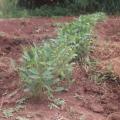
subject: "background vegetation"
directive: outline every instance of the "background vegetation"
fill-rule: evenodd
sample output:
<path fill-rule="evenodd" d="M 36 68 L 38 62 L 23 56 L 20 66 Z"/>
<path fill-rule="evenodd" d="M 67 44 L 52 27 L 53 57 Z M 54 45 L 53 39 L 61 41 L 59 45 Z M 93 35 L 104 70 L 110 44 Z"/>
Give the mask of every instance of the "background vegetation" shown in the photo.
<path fill-rule="evenodd" d="M 73 5 L 74 6 L 78 7 L 79 9 L 88 10 L 86 11 L 91 10 L 103 10 L 111 12 L 112 11 L 120 10 L 119 5 L 120 5 L 120 1 L 118 0 L 19 0 L 19 5 L 31 8 L 32 6 L 32 8 L 39 7 L 42 5 L 46 4 L 51 5 L 61 4 L 67 6 L 65 7 Z"/>
<path fill-rule="evenodd" d="M 120 12 L 120 0 L 0 0 L 0 17 L 22 17 L 39 16 L 56 16 L 73 15 L 77 15 L 90 12 L 103 11 L 109 13 L 107 14 L 118 13 Z"/>

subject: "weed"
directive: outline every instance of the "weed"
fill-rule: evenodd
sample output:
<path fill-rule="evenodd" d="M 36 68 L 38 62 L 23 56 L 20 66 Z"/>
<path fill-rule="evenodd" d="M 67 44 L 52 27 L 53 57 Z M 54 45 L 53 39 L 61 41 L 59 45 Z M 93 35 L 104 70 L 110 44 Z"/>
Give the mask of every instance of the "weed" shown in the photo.
<path fill-rule="evenodd" d="M 89 76 L 92 77 L 90 79 L 94 80 L 98 83 L 107 82 L 111 83 L 109 82 L 115 83 L 119 85 L 120 85 L 120 79 L 119 75 L 117 75 L 113 70 L 113 68 L 110 63 L 108 66 L 107 65 L 105 69 L 102 69 L 98 70 L 96 65 L 95 64 L 94 69 L 91 69 L 90 73 L 91 72 Z"/>
<path fill-rule="evenodd" d="M 111 71 L 105 70 L 107 71 L 103 71 L 99 74 L 98 79 L 99 82 L 107 81 L 111 82 L 110 81 L 114 83 L 118 83 L 116 84 L 120 85 L 120 79 L 118 75 Z"/>
<path fill-rule="evenodd" d="M 2 112 L 5 118 L 9 118 L 13 116 L 15 115 L 13 114 L 24 108 L 24 106 L 20 105 L 18 105 L 14 108 L 3 109 Z"/>
<path fill-rule="evenodd" d="M 52 103 L 51 103 L 47 106 L 51 109 L 56 108 L 58 109 L 65 104 L 65 101 L 63 99 L 57 98 L 53 100 Z"/>
<path fill-rule="evenodd" d="M 28 97 L 24 97 L 16 101 L 17 106 L 18 105 L 22 105 L 25 104 L 25 103 L 28 99 Z"/>
<path fill-rule="evenodd" d="M 7 118 L 12 117 L 14 112 L 14 109 L 12 108 L 8 108 L 10 109 L 6 109 L 2 111 L 6 119 Z"/>

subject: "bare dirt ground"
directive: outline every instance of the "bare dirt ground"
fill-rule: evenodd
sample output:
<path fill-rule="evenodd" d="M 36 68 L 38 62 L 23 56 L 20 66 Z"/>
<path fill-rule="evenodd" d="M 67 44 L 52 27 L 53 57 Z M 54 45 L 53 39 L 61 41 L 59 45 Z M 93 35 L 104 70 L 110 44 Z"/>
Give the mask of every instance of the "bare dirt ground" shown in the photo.
<path fill-rule="evenodd" d="M 19 63 L 21 57 L 22 49 L 22 45 L 27 45 L 31 42 L 40 42 L 49 38 L 56 37 L 57 33 L 56 32 L 56 23 L 71 22 L 74 18 L 72 17 L 65 17 L 61 18 L 54 18 L 56 19 L 48 18 L 41 18 L 6 20 L 0 20 L 0 120 L 120 120 L 119 111 L 120 113 L 120 86 L 110 82 L 105 82 L 101 84 L 97 84 L 91 80 L 91 81 L 86 78 L 86 74 L 76 65 L 74 68 L 73 75 L 75 82 L 71 87 L 69 91 L 57 94 L 56 97 L 63 98 L 66 104 L 59 109 L 54 109 L 50 110 L 48 106 L 50 102 L 46 101 L 38 101 L 32 100 L 26 101 L 24 105 L 22 105 L 24 101 L 23 98 L 24 93 L 21 90 L 21 88 L 19 76 L 12 63 L 12 59 Z M 105 21 L 96 25 L 95 31 L 98 37 L 98 39 L 95 44 L 95 49 L 91 56 L 93 56 L 100 61 L 102 68 L 110 64 L 112 65 L 114 70 L 117 75 L 120 75 L 120 17 L 110 17 Z M 15 103 L 21 100 L 22 102 L 17 110 L 13 112 L 7 112 L 11 108 L 15 109 L 19 106 Z M 4 112 L 9 114 L 13 113 L 10 118 L 5 118 Z M 25 106 L 22 109 L 21 106 Z M 21 119 L 25 117 L 27 119 Z"/>

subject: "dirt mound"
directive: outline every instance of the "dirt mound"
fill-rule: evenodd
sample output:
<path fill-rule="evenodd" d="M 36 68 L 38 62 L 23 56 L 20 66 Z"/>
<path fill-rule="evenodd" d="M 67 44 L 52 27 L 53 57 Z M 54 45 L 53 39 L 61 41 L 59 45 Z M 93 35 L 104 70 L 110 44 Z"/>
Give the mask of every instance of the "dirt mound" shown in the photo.
<path fill-rule="evenodd" d="M 1 35 L 5 33 L 5 34 L 9 34 L 10 36 L 27 37 L 28 39 L 35 40 L 38 38 L 34 36 L 38 36 L 39 41 L 41 37 L 42 40 L 45 36 L 49 38 L 50 37 L 56 36 L 56 32 L 55 30 L 56 26 L 55 23 L 71 22 L 69 21 L 73 20 L 73 17 L 56 18 L 52 19 L 53 18 L 49 18 L 45 17 L 47 18 L 38 18 L 22 19 L 11 19 L 7 20 L 1 19 L 0 22 L 0 31 Z M 33 39 L 34 38 L 36 39 Z"/>
<path fill-rule="evenodd" d="M 97 29 L 97 33 L 98 33 L 101 40 L 106 40 L 109 41 L 107 40 L 118 41 L 119 43 L 120 39 L 120 28 L 119 30 L 120 26 L 120 17 L 111 17 L 109 18 L 105 21 L 98 24 L 96 28 Z"/>
<path fill-rule="evenodd" d="M 91 81 L 86 78 L 86 74 L 78 67 L 74 70 L 74 78 L 76 79 L 78 87 L 75 86 L 76 90 L 76 94 L 75 95 L 76 99 L 80 102 L 80 106 L 84 107 L 96 113 L 102 114 L 106 116 L 107 116 L 112 113 L 120 111 L 120 87 L 118 83 L 119 82 L 120 82 L 120 79 L 118 79 L 119 81 L 112 80 L 110 80 L 115 78 L 109 78 L 112 76 L 109 76 L 107 80 L 100 84 L 96 83 L 95 81 Z M 120 76 L 120 52 L 120 43 L 119 34 L 120 18 L 115 17 L 111 17 L 104 21 L 105 22 L 98 23 L 95 29 L 96 32 L 98 37 L 97 41 L 95 43 L 95 48 L 91 53 L 92 57 L 98 60 L 99 62 L 99 66 L 101 70 L 108 69 L 106 68 L 111 67 L 111 69 L 114 73 L 116 76 Z M 109 115 L 112 116 L 107 118 L 111 120 L 113 119 L 118 120 L 120 116 L 116 115 L 115 116 Z"/>
<path fill-rule="evenodd" d="M 113 113 L 108 116 L 106 120 L 120 120 L 120 112 L 115 112 L 117 113 Z"/>
<path fill-rule="evenodd" d="M 75 74 L 77 82 L 77 86 L 78 86 L 76 90 L 76 95 L 75 95 L 77 100 L 80 102 L 80 106 L 87 108 L 93 111 L 94 112 L 104 114 L 106 117 L 109 114 L 113 113 L 111 112 L 116 112 L 120 110 L 120 88 L 118 84 L 114 82 L 113 83 L 109 80 L 104 82 L 105 83 L 100 84 L 99 82 L 99 84 L 94 81 L 90 80 L 88 80 L 84 74 L 82 74 L 81 73 L 81 69 L 79 68 L 78 70 L 78 67 L 75 71 Z M 82 80 L 80 77 L 80 76 L 82 75 Z"/>

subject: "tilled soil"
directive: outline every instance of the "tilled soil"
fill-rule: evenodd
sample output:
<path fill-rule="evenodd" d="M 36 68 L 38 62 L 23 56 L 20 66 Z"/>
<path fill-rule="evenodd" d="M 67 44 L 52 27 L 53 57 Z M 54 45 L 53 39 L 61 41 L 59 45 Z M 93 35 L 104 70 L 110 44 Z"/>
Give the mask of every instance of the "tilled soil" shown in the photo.
<path fill-rule="evenodd" d="M 1 111 L 0 116 L 0 120 L 21 120 L 20 117 L 25 118 L 29 120 L 107 120 L 120 120 L 119 114 L 120 108 L 120 86 L 114 82 L 108 81 L 101 83 L 103 84 L 98 84 L 92 80 L 88 80 L 84 71 L 80 69 L 77 64 L 74 68 L 73 75 L 75 82 L 71 87 L 69 91 L 57 94 L 56 97 L 63 98 L 65 101 L 65 105 L 60 108 L 61 109 L 56 109 L 50 110 L 48 106 L 49 104 L 48 100 L 43 101 L 39 100 L 32 100 L 26 101 L 23 110 L 22 108 L 18 111 L 14 112 L 12 117 L 8 118 L 4 118 L 3 109 L 16 108 L 16 102 L 22 98 L 24 94 L 21 90 L 21 84 L 20 79 L 15 67 L 12 63 L 14 59 L 19 64 L 22 52 L 22 48 L 24 45 L 28 45 L 32 42 L 36 42 L 40 43 L 42 40 L 46 40 L 50 38 L 53 38 L 57 36 L 57 29 L 56 23 L 70 22 L 75 18 L 71 17 L 63 17 L 61 18 L 42 18 L 20 19 L 4 20 L 0 20 L 0 107 Z M 116 74 L 120 76 L 120 34 L 119 36 L 120 30 L 120 17 L 111 17 L 103 22 L 97 24 L 95 30 L 96 35 L 97 34 L 98 38 L 95 43 L 95 47 L 92 56 L 100 61 L 101 67 L 105 67 L 111 63 Z"/>

